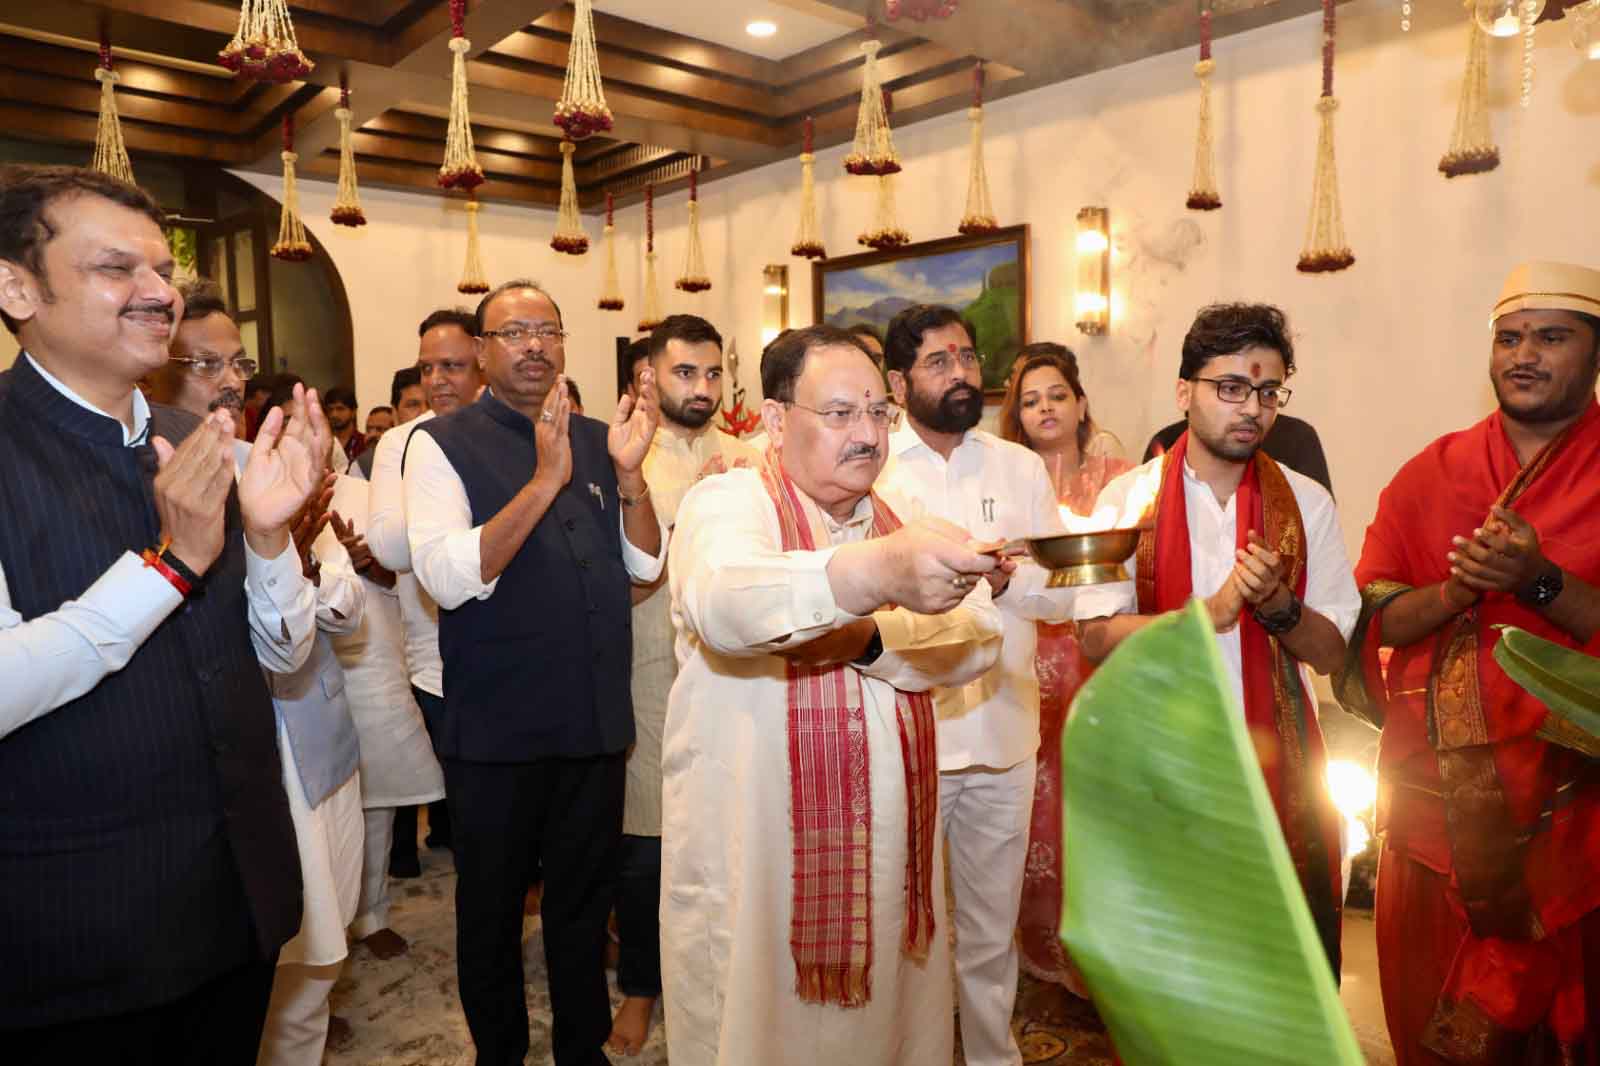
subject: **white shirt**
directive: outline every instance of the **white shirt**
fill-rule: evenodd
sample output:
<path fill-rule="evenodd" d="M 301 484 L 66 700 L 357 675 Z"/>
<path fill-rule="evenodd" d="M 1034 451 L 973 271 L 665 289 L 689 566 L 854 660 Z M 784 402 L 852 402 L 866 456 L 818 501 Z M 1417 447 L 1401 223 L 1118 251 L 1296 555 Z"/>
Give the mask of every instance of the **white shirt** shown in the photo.
<path fill-rule="evenodd" d="M 142 644 L 183 600 L 174 586 L 132 552 L 126 552 L 80 596 L 55 610 L 26 622 L 12 607 L 4 571 L 0 568 L 0 678 L 6 679 L 0 695 L 0 738 L 90 691 L 105 677 L 125 667 Z M 295 670 L 308 656 L 314 630 L 315 590 L 304 578 L 292 541 L 278 558 L 268 561 L 256 555 L 245 541 L 246 593 L 251 640 L 261 666 L 283 672 Z M 133 427 L 123 426 L 125 446 L 143 443 L 149 427 L 149 407 L 135 389 Z M 60 382 L 24 353 L 41 376 L 64 396 L 88 410 L 111 418 Z"/>
<path fill-rule="evenodd" d="M 367 544 L 379 563 L 397 574 L 396 593 L 400 602 L 407 664 L 412 685 L 436 697 L 442 697 L 442 665 L 438 637 L 438 606 L 411 572 L 411 552 L 407 534 L 405 496 L 402 481 L 402 463 L 408 441 L 416 427 L 437 416 L 430 410 L 379 438 L 372 466 L 367 521 Z"/>
<path fill-rule="evenodd" d="M 1313 480 L 1280 464 L 1300 511 L 1307 539 L 1305 609 L 1317 612 L 1334 624 L 1347 642 L 1360 612 L 1361 600 L 1347 556 L 1334 502 L 1326 489 Z M 1237 543 L 1236 493 L 1223 506 L 1185 460 L 1183 478 L 1190 543 L 1192 591 L 1197 598 L 1216 594 L 1234 568 Z M 1115 529 L 1135 526 L 1160 487 L 1162 461 L 1159 457 L 1116 478 L 1101 491 L 1095 511 L 1116 511 Z M 1238 626 L 1216 636 L 1242 710 L 1243 706 L 1242 647 Z M 1136 588 L 1132 581 L 1114 586 L 1124 598 L 1120 612 L 1137 612 Z M 1300 671 L 1308 693 L 1313 691 L 1310 669 L 1301 662 Z M 1137 578 L 1137 555 L 1124 564 L 1132 578 Z"/>
<path fill-rule="evenodd" d="M 407 453 L 403 481 L 407 528 L 413 571 L 421 585 L 442 609 L 454 609 L 470 599 L 485 600 L 493 594 L 499 578 L 486 582 L 481 579 L 481 525 L 473 526 L 470 500 L 458 473 L 430 434 L 414 438 Z M 668 534 L 662 527 L 659 553 L 653 557 L 632 544 L 622 529 L 621 554 L 625 568 L 634 581 L 645 585 L 658 579 L 666 558 Z M 618 507 L 617 525 L 624 526 L 624 508 Z"/>
<path fill-rule="evenodd" d="M 1039 743 L 1039 690 L 1035 670 L 1037 621 L 1061 621 L 1110 613 L 1115 607 L 1093 603 L 1101 594 L 1092 590 L 1047 589 L 1049 573 L 1030 560 L 1022 558 L 1005 592 L 994 600 L 1005 623 L 1002 656 L 991 671 L 959 689 L 940 690 L 936 698 L 940 771 L 953 771 L 978 766 L 1004 770 L 1036 755 Z M 1005 540 L 1066 532 L 1044 461 L 1030 450 L 978 429 L 967 432 L 947 460 L 924 442 L 909 422 L 889 436 L 889 458 L 874 487 L 905 521 L 910 500 L 924 513 L 958 524 L 979 541 Z"/>

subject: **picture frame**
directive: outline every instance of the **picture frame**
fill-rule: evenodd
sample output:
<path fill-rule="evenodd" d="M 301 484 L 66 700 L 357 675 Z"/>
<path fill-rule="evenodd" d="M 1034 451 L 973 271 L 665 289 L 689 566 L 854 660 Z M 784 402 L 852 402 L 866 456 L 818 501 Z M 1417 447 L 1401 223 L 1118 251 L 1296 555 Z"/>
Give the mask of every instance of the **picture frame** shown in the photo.
<path fill-rule="evenodd" d="M 1003 394 L 1018 352 L 1029 340 L 1029 227 L 1024 223 L 981 235 L 953 237 L 909 244 L 899 248 L 821 260 L 813 263 L 813 321 L 847 327 L 861 322 L 875 327 L 881 334 L 895 313 L 915 303 L 942 303 L 957 308 L 975 331 L 974 343 L 983 355 L 983 387 L 987 400 L 997 403 Z"/>

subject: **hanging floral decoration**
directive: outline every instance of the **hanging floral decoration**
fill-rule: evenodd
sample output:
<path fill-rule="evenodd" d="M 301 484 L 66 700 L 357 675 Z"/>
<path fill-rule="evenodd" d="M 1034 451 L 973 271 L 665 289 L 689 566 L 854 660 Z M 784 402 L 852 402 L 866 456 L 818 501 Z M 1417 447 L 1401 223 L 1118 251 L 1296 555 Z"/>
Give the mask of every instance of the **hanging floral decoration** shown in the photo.
<path fill-rule="evenodd" d="M 1411 18 L 1413 10 L 1413 5 L 1412 0 L 1401 0 L 1400 6 L 1401 12 L 1400 24 L 1402 32 L 1410 32 L 1411 28 Z"/>
<path fill-rule="evenodd" d="M 1215 169 L 1214 155 L 1211 80 L 1215 67 L 1212 55 L 1212 7 L 1210 0 L 1206 0 L 1199 15 L 1200 29 L 1200 53 L 1194 71 L 1200 86 L 1200 100 L 1195 165 L 1193 181 L 1186 203 L 1189 209 L 1207 211 L 1219 209 L 1222 205 Z"/>
<path fill-rule="evenodd" d="M 90 168 L 131 184 L 135 183 L 117 109 L 114 88 L 120 81 L 120 76 L 114 70 L 109 39 L 102 34 L 99 53 L 100 61 L 93 75 L 101 86 L 101 97 L 94 152 Z"/>
<path fill-rule="evenodd" d="M 562 188 L 558 216 L 558 227 L 550 245 L 558 252 L 573 255 L 585 255 L 589 248 L 589 241 L 583 229 L 578 203 L 578 194 L 575 180 L 573 158 L 577 146 L 569 139 L 564 139 L 559 146 L 563 157 L 562 172 Z"/>
<path fill-rule="evenodd" d="M 230 42 L 219 54 L 219 62 L 225 68 L 243 77 L 280 83 L 302 78 L 311 73 L 316 65 L 299 49 L 286 0 L 243 0 L 238 28 Z"/>
<path fill-rule="evenodd" d="M 467 295 L 480 295 L 489 291 L 490 287 L 482 260 L 478 217 L 481 206 L 474 192 L 470 192 L 466 206 L 467 218 L 467 237 L 466 254 L 462 278 L 456 287 L 458 292 Z"/>
<path fill-rule="evenodd" d="M 712 283 L 708 276 L 699 227 L 698 178 L 698 164 L 690 169 L 687 242 L 684 272 L 675 282 L 675 288 L 688 293 L 697 294 L 712 289 Z"/>
<path fill-rule="evenodd" d="M 484 172 L 476 158 L 470 125 L 469 94 L 466 74 L 465 57 L 472 47 L 465 35 L 464 28 L 466 0 L 449 0 L 453 34 L 448 45 L 452 53 L 452 90 L 445 153 L 437 182 L 444 189 L 474 190 L 485 181 Z"/>
<path fill-rule="evenodd" d="M 603 235 L 606 252 L 606 269 L 602 291 L 598 304 L 599 309 L 605 311 L 620 311 L 625 308 L 617 262 L 615 243 L 614 196 L 609 191 L 606 195 L 606 218 Z"/>
<path fill-rule="evenodd" d="M 884 105 L 884 93 L 876 59 L 882 44 L 877 39 L 869 39 L 860 45 L 864 55 L 862 95 L 858 109 L 856 133 L 852 151 L 844 158 L 846 172 L 857 175 L 888 175 L 902 170 L 901 163 L 894 147 L 888 115 Z"/>
<path fill-rule="evenodd" d="M 340 128 L 340 159 L 336 199 L 329 214 L 334 224 L 352 227 L 363 226 L 368 222 L 360 205 L 353 151 L 352 114 L 349 104 L 349 93 L 347 76 L 341 74 L 341 91 L 340 106 L 334 112 Z"/>
<path fill-rule="evenodd" d="M 555 108 L 554 122 L 571 140 L 578 141 L 613 128 L 613 116 L 605 101 L 598 61 L 591 0 L 575 0 L 571 43 L 562 95 Z"/>
<path fill-rule="evenodd" d="M 760 409 L 745 409 L 746 392 L 740 381 L 739 372 L 739 361 L 736 338 L 730 336 L 726 352 L 727 380 L 731 381 L 731 392 L 732 406 L 721 410 L 722 430 L 737 438 L 742 438 L 754 432 L 761 424 Z"/>
<path fill-rule="evenodd" d="M 295 165 L 298 158 L 293 149 L 294 127 L 293 114 L 289 113 L 283 118 L 283 197 L 278 240 L 271 248 L 269 254 L 275 258 L 287 261 L 305 261 L 312 258 L 313 250 L 299 214 L 295 172 Z"/>
<path fill-rule="evenodd" d="M 1526 110 L 1530 105 L 1534 81 L 1535 65 L 1534 53 L 1535 45 L 1536 24 L 1544 6 L 1543 0 L 1521 0 L 1519 7 L 1519 30 L 1523 44 L 1520 95 L 1520 106 Z"/>
<path fill-rule="evenodd" d="M 1500 160 L 1498 149 L 1494 142 L 1487 101 L 1489 92 L 1488 49 L 1487 35 L 1481 30 L 1473 13 L 1473 0 L 1465 0 L 1469 36 L 1467 61 L 1455 123 L 1449 148 L 1440 160 L 1439 170 L 1448 178 L 1491 171 L 1498 167 Z"/>
<path fill-rule="evenodd" d="M 878 250 L 886 250 L 901 247 L 910 242 L 910 236 L 898 223 L 895 193 L 896 174 L 891 173 L 878 176 L 875 207 L 872 223 L 857 238 L 859 244 Z M 885 89 L 880 95 L 882 109 L 886 116 L 892 109 L 892 96 Z"/>
<path fill-rule="evenodd" d="M 637 325 L 637 330 L 642 333 L 651 331 L 662 322 L 661 299 L 656 267 L 657 256 L 654 247 L 654 183 L 648 183 L 645 188 L 646 219 L 645 272 L 642 316 Z"/>
<path fill-rule="evenodd" d="M 983 151 L 983 97 L 984 79 L 982 61 L 974 66 L 973 102 L 967 113 L 971 126 L 969 180 L 965 213 L 958 228 L 959 232 L 966 235 L 981 235 L 996 232 L 999 226 L 992 204 Z"/>
<path fill-rule="evenodd" d="M 795 241 L 791 248 L 792 255 L 809 259 L 821 259 L 826 257 L 826 251 L 820 235 L 817 216 L 814 164 L 814 119 L 808 115 L 804 121 L 803 151 L 800 157 L 802 177 L 801 190 L 800 223 Z"/>
<path fill-rule="evenodd" d="M 932 18 L 944 19 L 953 16 L 958 7 L 958 0 L 886 0 L 886 15 L 889 20 L 908 17 L 920 22 Z"/>
<path fill-rule="evenodd" d="M 1300 271 L 1310 273 L 1331 272 L 1346 269 L 1356 261 L 1348 245 L 1342 220 L 1334 142 L 1334 116 L 1339 103 L 1333 92 L 1333 83 L 1336 31 L 1335 0 L 1323 0 L 1323 67 L 1322 94 L 1316 106 L 1320 116 L 1320 128 L 1311 208 L 1305 244 L 1297 266 Z"/>

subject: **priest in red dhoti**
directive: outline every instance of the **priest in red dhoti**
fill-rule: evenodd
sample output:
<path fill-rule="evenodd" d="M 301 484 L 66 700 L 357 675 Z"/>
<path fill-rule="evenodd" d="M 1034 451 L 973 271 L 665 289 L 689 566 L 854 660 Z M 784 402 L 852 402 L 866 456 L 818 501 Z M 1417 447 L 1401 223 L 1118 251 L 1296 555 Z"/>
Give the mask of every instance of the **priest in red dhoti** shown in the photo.
<path fill-rule="evenodd" d="M 1490 655 L 1501 625 L 1515 625 L 1565 646 L 1600 651 L 1600 411 L 1594 394 L 1600 365 L 1600 271 L 1556 263 L 1529 263 L 1515 269 L 1493 311 L 1490 376 L 1500 408 L 1473 427 L 1441 437 L 1403 467 L 1382 495 L 1357 570 L 1365 605 L 1351 652 L 1359 658 L 1339 684 L 1341 700 L 1382 727 L 1379 818 L 1382 837 L 1376 916 L 1382 994 L 1398 1065 L 1600 1063 L 1600 764 L 1548 738 L 1547 708 L 1508 679 Z"/>

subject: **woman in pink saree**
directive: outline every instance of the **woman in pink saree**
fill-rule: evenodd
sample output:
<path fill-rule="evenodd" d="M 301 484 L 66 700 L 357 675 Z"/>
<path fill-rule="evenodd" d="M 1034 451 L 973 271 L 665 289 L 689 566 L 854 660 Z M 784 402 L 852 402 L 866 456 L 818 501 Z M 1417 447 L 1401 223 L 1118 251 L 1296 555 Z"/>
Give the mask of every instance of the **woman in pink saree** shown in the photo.
<path fill-rule="evenodd" d="M 1081 978 L 1065 952 L 1057 935 L 1061 913 L 1064 848 L 1061 796 L 1061 735 L 1071 701 L 1091 668 L 1079 650 L 1076 625 L 1038 623 L 1037 672 L 1040 685 L 1041 744 L 1018 928 L 1022 969 L 1036 978 L 1062 984 L 1079 996 L 1088 997 Z M 1036 343 L 1022 348 L 999 415 L 1001 437 L 1030 447 L 1044 459 L 1061 505 L 1080 515 L 1091 514 L 1097 495 L 1107 482 L 1131 467 L 1114 435 L 1099 429 L 1092 420 L 1074 354 L 1060 344 Z"/>

